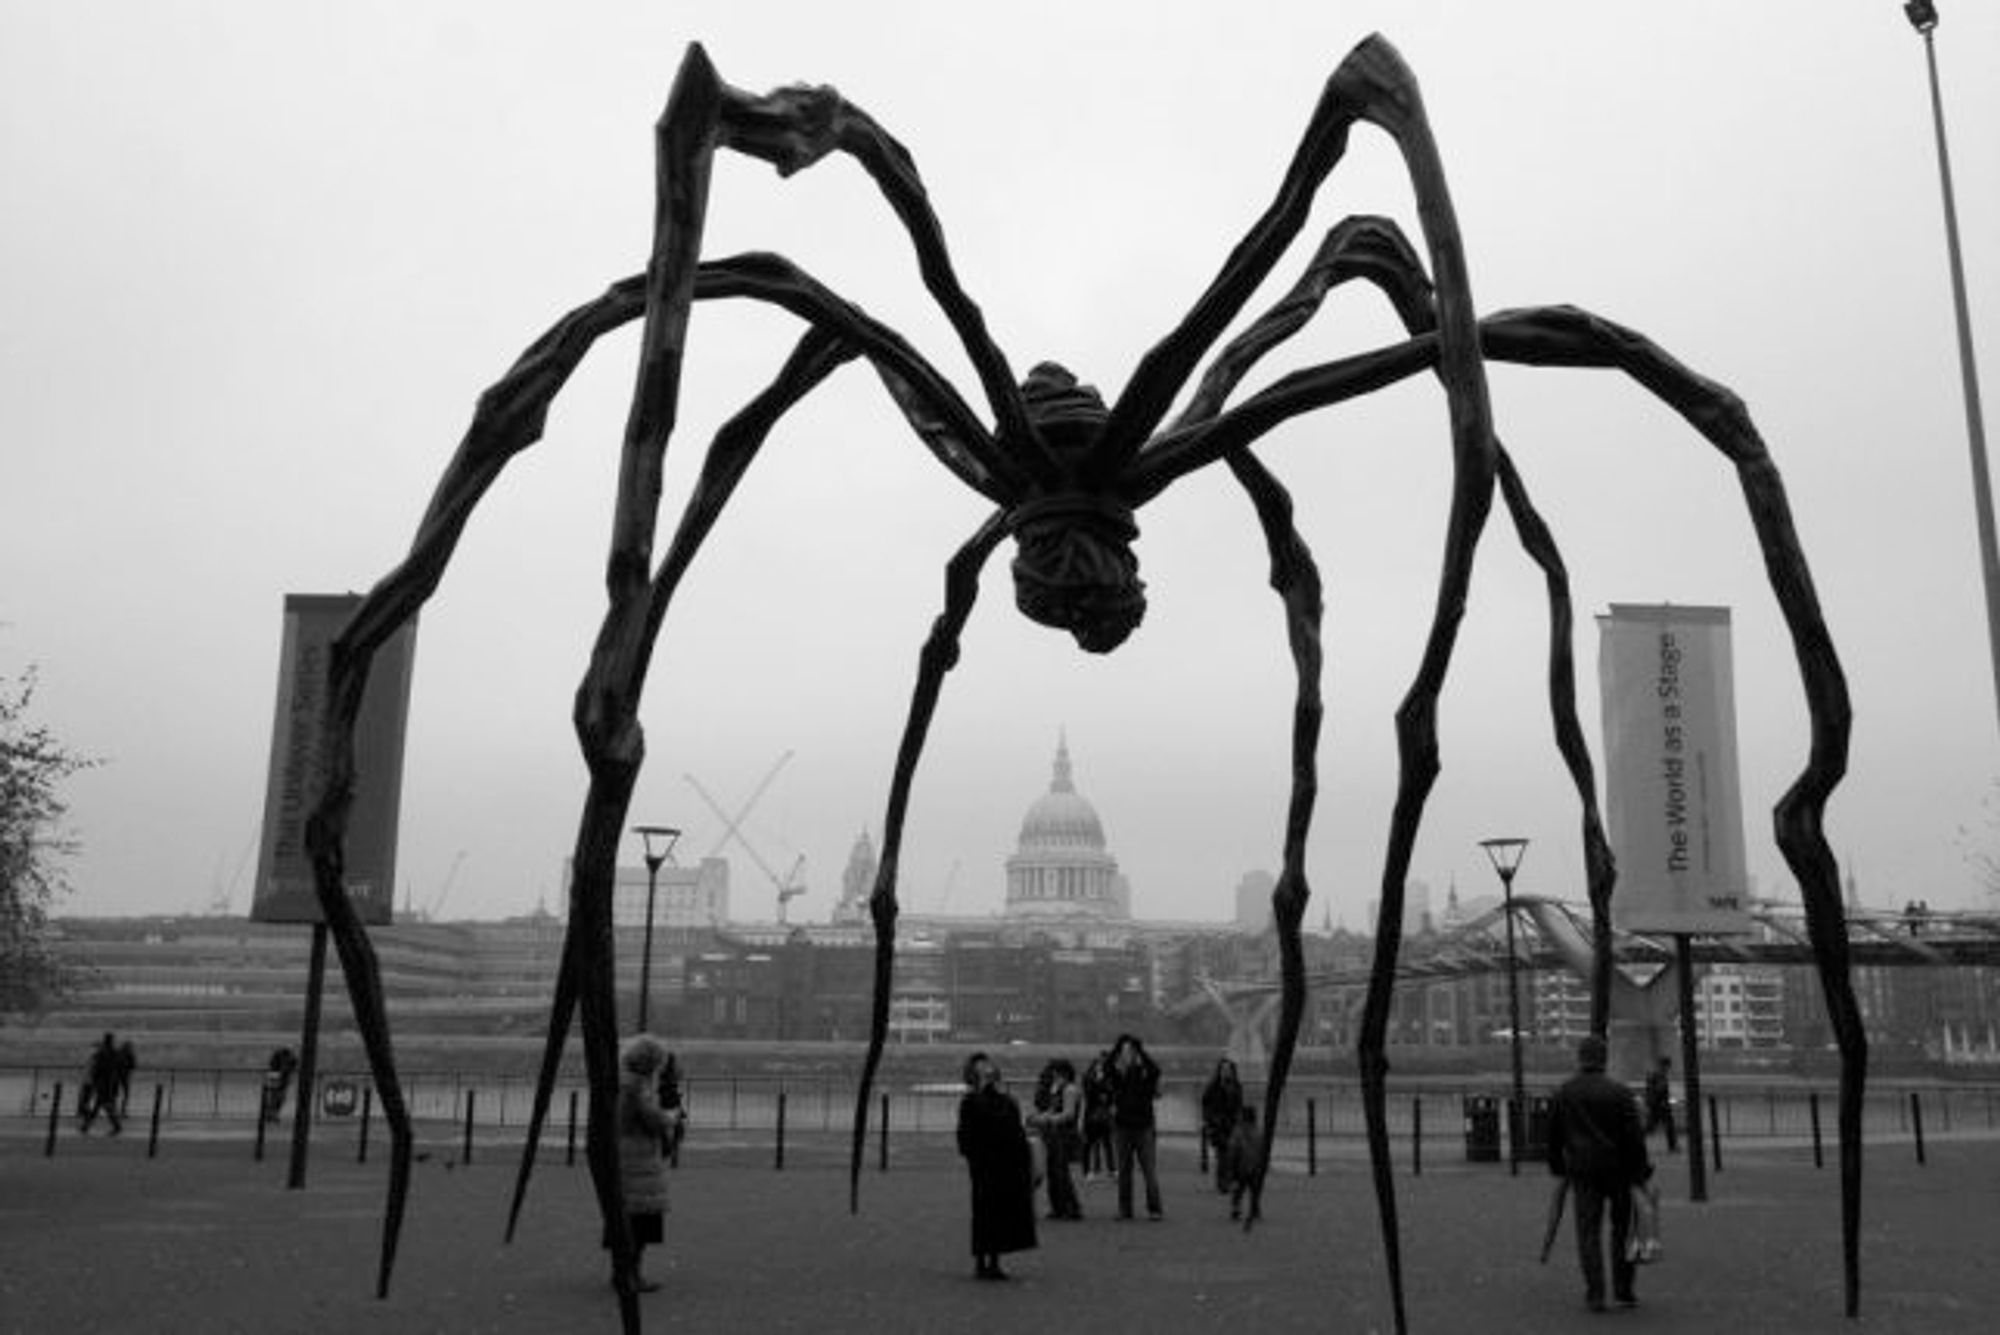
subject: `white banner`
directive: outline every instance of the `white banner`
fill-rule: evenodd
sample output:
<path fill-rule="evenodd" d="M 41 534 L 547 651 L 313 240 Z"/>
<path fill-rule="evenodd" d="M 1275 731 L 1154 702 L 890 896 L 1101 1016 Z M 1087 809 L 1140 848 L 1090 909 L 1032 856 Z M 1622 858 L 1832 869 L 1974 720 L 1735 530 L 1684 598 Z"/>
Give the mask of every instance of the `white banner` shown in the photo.
<path fill-rule="evenodd" d="M 264 821 L 250 915 L 254 921 L 318 922 L 322 918 L 305 841 L 306 824 L 318 800 L 320 731 L 325 717 L 331 645 L 362 600 L 360 595 L 287 595 Z M 355 788 L 344 847 L 344 876 L 351 902 L 364 922 L 386 925 L 392 918 L 404 737 L 413 666 L 415 625 L 412 621 L 383 644 L 374 656 L 355 730 Z"/>
<path fill-rule="evenodd" d="M 1621 929 L 1660 933 L 1743 934 L 1751 930 L 1737 754 L 1729 612 L 1725 607 L 1615 605 L 1600 618 L 1600 684 L 1605 743 L 1606 822 L 1618 870 L 1612 921 Z"/>

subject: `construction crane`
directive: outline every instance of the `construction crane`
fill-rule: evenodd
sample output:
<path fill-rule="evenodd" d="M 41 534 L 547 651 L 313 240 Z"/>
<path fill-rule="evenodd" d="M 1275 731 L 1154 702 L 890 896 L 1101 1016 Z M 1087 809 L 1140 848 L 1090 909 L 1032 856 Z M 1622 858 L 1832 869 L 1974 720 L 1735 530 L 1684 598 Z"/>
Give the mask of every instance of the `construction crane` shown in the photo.
<path fill-rule="evenodd" d="M 461 849 L 456 852 L 445 876 L 428 906 L 423 912 L 419 921 L 435 921 L 452 887 L 461 866 L 467 855 L 466 850 Z"/>
<path fill-rule="evenodd" d="M 740 826 L 764 795 L 778 774 L 793 757 L 794 752 L 787 749 L 764 774 L 733 816 L 726 814 L 718 803 L 691 774 L 684 774 L 685 779 L 724 824 L 723 832 L 708 851 L 707 857 L 717 857 L 732 840 L 741 841 Z"/>
<path fill-rule="evenodd" d="M 799 854 L 783 881 L 777 885 L 777 919 L 780 926 L 787 922 L 787 907 L 790 900 L 806 893 L 806 888 L 799 879 L 806 860 L 804 854 Z"/>
<path fill-rule="evenodd" d="M 786 923 L 788 901 L 805 893 L 806 889 L 800 878 L 806 858 L 800 854 L 787 874 L 781 877 L 745 836 L 741 827 L 782 769 L 792 759 L 794 752 L 787 749 L 767 771 L 733 815 L 729 814 L 715 797 L 690 773 L 683 774 L 685 780 L 725 827 L 707 856 L 715 857 L 732 842 L 738 844 L 771 882 L 777 895 L 777 922 Z"/>

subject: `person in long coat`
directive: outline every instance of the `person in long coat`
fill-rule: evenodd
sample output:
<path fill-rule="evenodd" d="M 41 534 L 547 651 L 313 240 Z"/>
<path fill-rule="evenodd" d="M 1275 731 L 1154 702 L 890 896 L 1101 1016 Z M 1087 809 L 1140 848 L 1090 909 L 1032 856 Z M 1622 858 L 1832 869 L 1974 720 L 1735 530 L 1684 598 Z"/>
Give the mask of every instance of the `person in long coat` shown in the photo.
<path fill-rule="evenodd" d="M 1204 1136 L 1213 1154 L 1215 1188 L 1218 1193 L 1229 1193 L 1233 1185 L 1229 1150 L 1245 1101 L 1245 1094 L 1236 1065 L 1228 1056 L 1218 1059 L 1214 1073 L 1202 1092 L 1200 1105 Z"/>
<path fill-rule="evenodd" d="M 638 1261 L 647 1246 L 664 1243 L 664 1215 L 668 1208 L 665 1147 L 671 1129 L 670 1120 L 660 1104 L 657 1081 L 669 1055 L 664 1043 L 649 1034 L 640 1034 L 628 1039 L 621 1049 L 620 1082 L 616 1111 L 620 1177 L 628 1223 L 635 1246 L 634 1284 L 640 1292 L 657 1291 L 659 1283 L 639 1274 Z M 607 1229 L 603 1246 L 612 1246 Z"/>
<path fill-rule="evenodd" d="M 1019 1104 L 1002 1088 L 999 1068 L 981 1051 L 968 1058 L 962 1072 L 967 1091 L 960 1102 L 957 1129 L 957 1145 L 968 1166 L 971 1185 L 971 1245 L 978 1279 L 1006 1279 L 999 1257 L 1003 1254 L 1032 1249 L 1037 1245 L 1031 1156 Z"/>
<path fill-rule="evenodd" d="M 1648 1181 L 1652 1172 L 1636 1100 L 1628 1087 L 1605 1074 L 1609 1046 L 1601 1035 L 1591 1034 L 1578 1045 L 1578 1071 L 1558 1089 L 1553 1099 L 1547 1135 L 1548 1163 L 1552 1174 L 1568 1178 L 1573 1201 L 1577 1247 L 1587 1306 L 1594 1311 L 1605 1310 L 1603 1223 L 1609 1213 L 1612 1295 L 1620 1306 L 1636 1305 L 1635 1264 L 1626 1247 L 1633 1220 L 1632 1189 Z"/>

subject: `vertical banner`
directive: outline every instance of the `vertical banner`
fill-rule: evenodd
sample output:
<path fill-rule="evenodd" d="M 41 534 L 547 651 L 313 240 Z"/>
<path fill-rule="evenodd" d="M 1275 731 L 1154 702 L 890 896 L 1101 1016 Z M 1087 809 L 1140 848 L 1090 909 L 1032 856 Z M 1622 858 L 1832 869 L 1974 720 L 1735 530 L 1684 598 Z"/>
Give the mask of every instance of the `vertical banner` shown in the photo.
<path fill-rule="evenodd" d="M 292 595 L 285 596 L 281 657 L 262 835 L 250 917 L 257 921 L 318 923 L 321 918 L 306 841 L 306 823 L 318 799 L 320 733 L 327 702 L 329 661 L 333 642 L 362 601 L 361 595 Z M 379 648 L 374 656 L 355 731 L 355 790 L 346 834 L 344 872 L 351 901 L 364 923 L 383 924 L 391 922 L 404 740 L 413 667 L 415 628 L 413 621 Z"/>
<path fill-rule="evenodd" d="M 1751 930 L 1737 754 L 1729 612 L 1725 607 L 1614 605 L 1600 618 L 1600 685 L 1605 744 L 1606 821 L 1619 875 L 1612 908 L 1614 925 L 1630 931 L 1700 934 L 1743 934 Z"/>

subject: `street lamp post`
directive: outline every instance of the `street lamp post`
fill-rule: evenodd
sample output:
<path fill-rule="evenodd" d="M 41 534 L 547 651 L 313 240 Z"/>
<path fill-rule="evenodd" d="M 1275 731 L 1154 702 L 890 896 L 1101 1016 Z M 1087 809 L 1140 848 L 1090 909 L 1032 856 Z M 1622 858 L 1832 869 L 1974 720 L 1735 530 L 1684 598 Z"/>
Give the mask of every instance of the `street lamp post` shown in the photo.
<path fill-rule="evenodd" d="M 1948 264 L 1955 312 L 1963 398 L 1989 638 L 1996 704 L 2000 706 L 2000 540 L 1997 536 L 1977 371 L 1933 33 L 1940 20 L 1933 0 L 1910 0 L 1902 6 L 1911 25 L 1924 40 L 1942 201 Z"/>
<path fill-rule="evenodd" d="M 678 828 L 662 826 L 635 826 L 633 831 L 641 836 L 645 850 L 644 857 L 648 874 L 648 884 L 639 991 L 637 1030 L 644 1033 L 648 1028 L 648 1019 L 653 936 L 658 871 L 662 865 L 671 860 L 673 848 L 681 833 Z"/>
<path fill-rule="evenodd" d="M 1516 837 L 1498 837 L 1480 841 L 1502 882 L 1506 937 L 1511 1071 L 1511 1092 L 1508 1122 L 1510 1174 L 1518 1176 L 1526 1110 L 1521 1042 L 1521 1019 L 1516 950 L 1516 935 L 1511 895 L 1512 884 L 1528 843 L 1528 839 Z"/>

